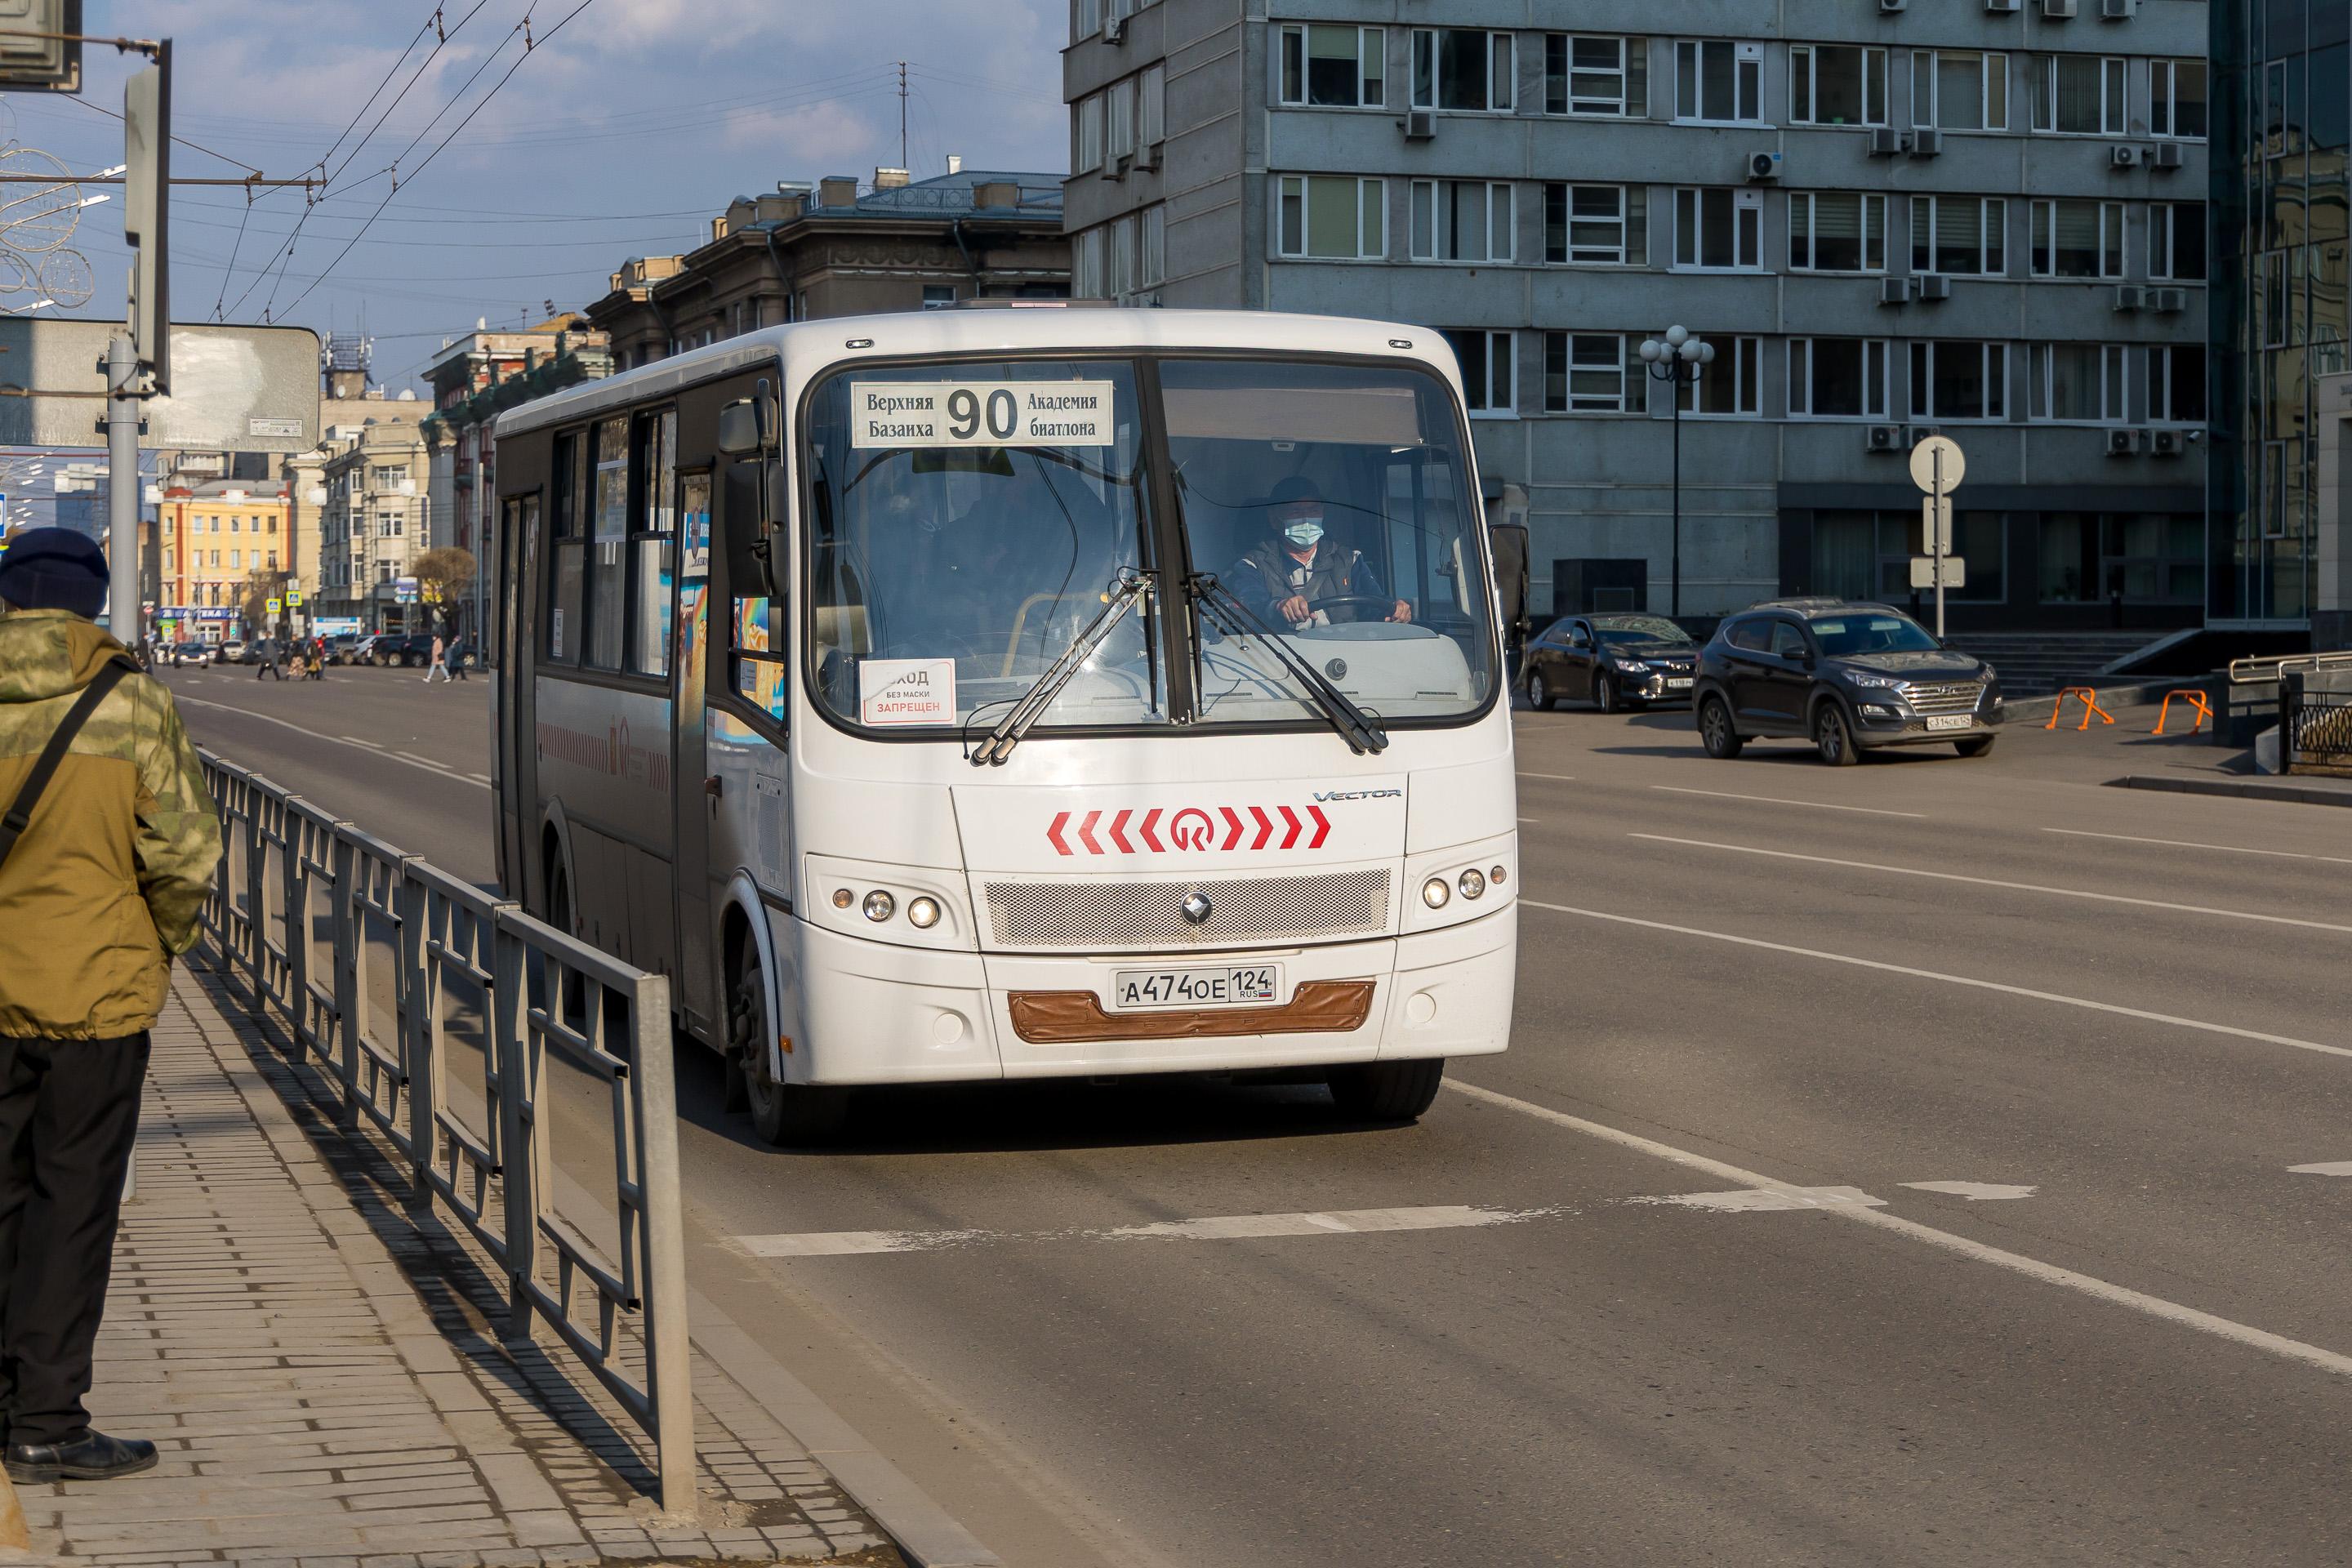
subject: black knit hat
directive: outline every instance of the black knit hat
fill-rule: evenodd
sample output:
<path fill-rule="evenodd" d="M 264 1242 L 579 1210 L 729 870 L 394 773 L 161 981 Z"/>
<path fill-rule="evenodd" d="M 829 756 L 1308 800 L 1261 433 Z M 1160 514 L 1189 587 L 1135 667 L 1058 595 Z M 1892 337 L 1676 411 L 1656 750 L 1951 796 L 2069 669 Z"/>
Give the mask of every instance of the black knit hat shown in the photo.
<path fill-rule="evenodd" d="M 48 526 L 9 534 L 5 552 L 0 552 L 0 600 L 19 609 L 59 609 L 93 619 L 105 605 L 109 585 L 109 563 L 97 542 L 74 530 Z"/>

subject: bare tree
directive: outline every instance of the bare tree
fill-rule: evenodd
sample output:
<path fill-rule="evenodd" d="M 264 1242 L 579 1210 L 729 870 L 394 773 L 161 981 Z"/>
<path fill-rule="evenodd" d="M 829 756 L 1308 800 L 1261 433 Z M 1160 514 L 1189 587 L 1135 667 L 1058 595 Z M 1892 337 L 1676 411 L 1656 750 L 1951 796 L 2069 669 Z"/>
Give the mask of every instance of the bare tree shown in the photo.
<path fill-rule="evenodd" d="M 249 573 L 239 592 L 238 609 L 249 637 L 277 636 L 283 615 L 284 594 L 291 574 L 281 569 L 255 569 Z M 268 601 L 274 597 L 279 599 L 279 614 L 270 614 Z"/>
<path fill-rule="evenodd" d="M 418 580 L 420 599 L 453 630 L 459 612 L 478 569 L 476 558 L 470 552 L 459 547 L 441 547 L 422 552 L 411 559 L 408 573 Z"/>

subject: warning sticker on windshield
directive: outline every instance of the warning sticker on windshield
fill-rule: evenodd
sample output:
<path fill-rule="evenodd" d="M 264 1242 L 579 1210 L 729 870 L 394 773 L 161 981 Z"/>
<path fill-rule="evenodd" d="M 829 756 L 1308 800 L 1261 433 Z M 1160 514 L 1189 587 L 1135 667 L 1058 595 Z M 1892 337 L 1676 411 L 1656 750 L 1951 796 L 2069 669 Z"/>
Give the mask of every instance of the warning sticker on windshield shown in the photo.
<path fill-rule="evenodd" d="M 866 659 L 858 662 L 862 721 L 869 726 L 953 724 L 957 716 L 955 660 L 951 659 Z"/>
<path fill-rule="evenodd" d="M 851 386 L 851 446 L 856 448 L 1062 446 L 1103 447 L 1115 443 L 1114 383 L 1107 381 L 940 382 L 853 383 Z"/>

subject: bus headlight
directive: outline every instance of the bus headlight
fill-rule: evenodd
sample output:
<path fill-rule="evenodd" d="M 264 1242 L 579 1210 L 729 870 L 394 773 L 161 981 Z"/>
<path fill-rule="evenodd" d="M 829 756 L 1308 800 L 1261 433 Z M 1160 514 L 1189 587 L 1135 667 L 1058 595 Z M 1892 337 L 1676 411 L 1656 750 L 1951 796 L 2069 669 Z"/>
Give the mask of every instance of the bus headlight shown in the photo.
<path fill-rule="evenodd" d="M 1474 868 L 1462 872 L 1458 879 L 1459 891 L 1465 900 L 1475 900 L 1482 896 L 1486 889 L 1486 879 L 1481 871 Z"/>
<path fill-rule="evenodd" d="M 863 911 L 866 919 L 877 923 L 888 921 L 896 911 L 896 902 L 891 894 L 884 890 L 877 889 L 867 892 L 863 902 Z"/>
<path fill-rule="evenodd" d="M 1423 885 L 1422 895 L 1425 905 L 1432 910 L 1442 909 L 1449 900 L 1453 890 L 1443 877 L 1432 877 Z"/>
<path fill-rule="evenodd" d="M 919 896 L 909 901 L 907 910 L 907 916 L 910 923 L 918 929 L 929 930 L 940 919 L 940 909 L 936 900 L 927 896 Z"/>

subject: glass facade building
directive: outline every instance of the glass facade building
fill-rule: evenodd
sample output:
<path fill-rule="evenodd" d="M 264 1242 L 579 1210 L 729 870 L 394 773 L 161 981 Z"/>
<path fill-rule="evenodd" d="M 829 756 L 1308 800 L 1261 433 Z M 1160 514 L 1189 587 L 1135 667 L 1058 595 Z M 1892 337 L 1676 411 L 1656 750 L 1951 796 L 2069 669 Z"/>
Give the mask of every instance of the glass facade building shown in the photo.
<path fill-rule="evenodd" d="M 2211 623 L 2302 626 L 2310 622 L 2319 542 L 2316 378 L 2344 373 L 2347 367 L 2347 144 L 2352 144 L 2352 10 L 2347 0 L 2215 0 L 2210 8 L 2213 100 L 2210 172 L 2215 253 L 2210 305 L 2212 385 L 2207 592 Z"/>

